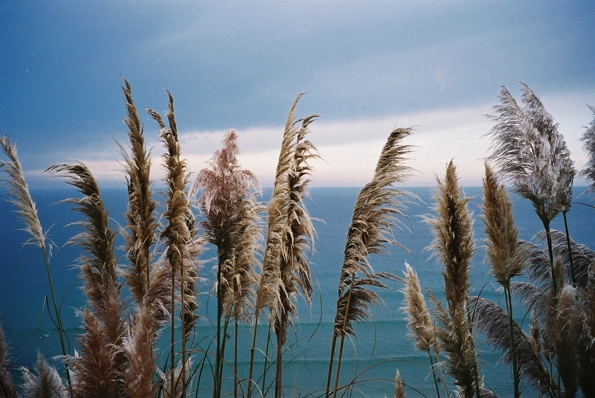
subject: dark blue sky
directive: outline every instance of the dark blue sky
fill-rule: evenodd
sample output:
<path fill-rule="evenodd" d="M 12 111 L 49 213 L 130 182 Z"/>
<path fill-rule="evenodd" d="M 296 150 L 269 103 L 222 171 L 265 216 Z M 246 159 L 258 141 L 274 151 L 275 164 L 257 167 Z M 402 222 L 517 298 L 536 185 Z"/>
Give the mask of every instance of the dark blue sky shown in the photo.
<path fill-rule="evenodd" d="M 308 92 L 298 107 L 298 117 L 317 112 L 323 117 L 312 126 L 312 139 L 327 162 L 319 165 L 319 185 L 357 185 L 365 182 L 386 135 L 396 126 L 417 126 L 413 143 L 421 146 L 414 165 L 423 171 L 422 183 L 444 173 L 441 167 L 451 158 L 461 159 L 461 174 L 470 181 L 479 181 L 486 144 L 479 139 L 491 127 L 483 116 L 495 104 L 501 84 L 517 95 L 519 79 L 529 84 L 558 121 L 581 168 L 580 144 L 575 143 L 592 116 L 585 104 L 595 105 L 595 4 L 590 1 L 437 1 L 221 1 L 30 1 L 0 0 L 0 131 L 18 142 L 20 159 L 34 181 L 39 171 L 54 163 L 76 159 L 88 162 L 101 180 L 120 179 L 117 163 L 119 156 L 112 138 L 125 142 L 122 76 L 130 81 L 138 108 L 167 109 L 166 88 L 175 96 L 178 124 L 192 169 L 199 170 L 229 128 L 237 128 L 247 167 L 255 169 L 265 184 L 272 174 L 283 122 L 291 102 L 299 92 Z M 160 154 L 156 125 L 143 114 L 147 136 L 154 142 L 156 159 Z M 431 150 L 441 146 L 440 158 Z"/>

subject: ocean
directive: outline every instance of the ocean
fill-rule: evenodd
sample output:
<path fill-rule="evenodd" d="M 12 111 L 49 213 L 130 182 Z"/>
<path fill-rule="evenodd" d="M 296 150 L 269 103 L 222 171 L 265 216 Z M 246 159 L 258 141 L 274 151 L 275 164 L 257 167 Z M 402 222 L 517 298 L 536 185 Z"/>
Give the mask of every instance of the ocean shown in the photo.
<path fill-rule="evenodd" d="M 312 188 L 306 204 L 317 232 L 311 266 L 315 281 L 314 294 L 311 307 L 306 306 L 303 299 L 298 299 L 299 315 L 290 334 L 286 352 L 283 377 L 286 396 L 319 396 L 323 394 L 326 378 L 337 295 L 337 289 L 346 237 L 358 188 Z M 16 216 L 12 205 L 2 199 L 0 206 L 3 221 L 0 225 L 0 317 L 11 351 L 14 367 L 33 366 L 38 350 L 50 359 L 61 354 L 58 334 L 46 310 L 45 298 L 50 294 L 41 252 L 36 247 L 24 245 L 28 238 Z M 341 385 L 355 380 L 354 396 L 384 397 L 393 396 L 395 372 L 399 370 L 403 380 L 410 387 L 405 390 L 409 396 L 435 396 L 427 354 L 415 351 L 404 320 L 402 283 L 390 281 L 388 289 L 380 292 L 384 304 L 372 308 L 370 321 L 355 325 L 357 337 L 347 341 L 346 352 L 341 367 Z M 74 353 L 81 323 L 76 313 L 86 305 L 75 263 L 81 251 L 77 246 L 64 246 L 68 239 L 81 230 L 74 223 L 81 219 L 81 214 L 70 210 L 71 205 L 57 202 L 78 194 L 71 188 L 31 190 L 42 224 L 54 246 L 51 259 L 51 267 L 56 291 L 61 303 L 61 314 L 69 339 L 69 353 Z M 370 262 L 376 271 L 388 271 L 402 276 L 407 261 L 416 271 L 422 285 L 441 298 L 443 289 L 442 267 L 427 249 L 433 239 L 430 227 L 423 220 L 423 215 L 433 215 L 432 189 L 424 187 L 402 187 L 418 196 L 420 200 L 407 205 L 402 227 L 394 230 L 395 237 L 408 251 L 393 247 L 387 255 L 370 257 Z M 503 304 L 503 296 L 489 270 L 482 245 L 483 223 L 480 219 L 481 187 L 465 187 L 465 195 L 471 198 L 469 209 L 474 215 L 474 228 L 477 250 L 472 262 L 471 295 L 479 295 Z M 204 263 L 199 275 L 205 280 L 200 286 L 201 319 L 196 327 L 196 343 L 200 350 L 206 350 L 214 333 L 216 303 L 209 292 L 214 276 L 214 248 L 208 248 L 201 256 Z M 486 386 L 501 396 L 512 395 L 510 369 L 497 361 L 501 355 L 483 342 L 483 336 L 479 335 L 480 370 Z M 595 234 L 590 230 L 595 220 L 595 209 L 578 203 L 590 201 L 587 196 L 577 196 L 585 190 L 577 186 L 572 210 L 568 214 L 570 234 L 576 242 L 595 248 Z M 542 227 L 530 203 L 511 195 L 515 203 L 515 218 L 522 239 L 531 240 Z M 126 189 L 104 189 L 102 193 L 115 228 L 125 224 Z M 246 377 L 251 343 L 251 330 L 243 325 L 240 329 L 240 377 Z M 230 393 L 231 365 L 224 369 L 224 392 Z M 209 389 L 209 369 L 202 375 L 200 388 Z M 266 326 L 260 326 L 259 347 L 264 349 Z M 158 349 L 164 360 L 167 353 L 166 337 Z M 257 354 L 258 367 L 255 374 L 262 374 L 263 355 Z M 552 224 L 553 229 L 563 230 L 561 215 Z M 528 329 L 529 317 L 517 313 L 518 319 Z M 524 396 L 536 396 L 527 385 L 523 385 Z M 119 250 L 120 261 L 125 262 L 125 255 Z M 269 191 L 265 191 L 262 200 L 268 200 Z M 271 372 L 265 384 L 273 381 Z M 195 363 L 199 361 L 202 354 L 196 354 Z M 168 337 L 169 331 L 163 331 L 162 336 Z"/>

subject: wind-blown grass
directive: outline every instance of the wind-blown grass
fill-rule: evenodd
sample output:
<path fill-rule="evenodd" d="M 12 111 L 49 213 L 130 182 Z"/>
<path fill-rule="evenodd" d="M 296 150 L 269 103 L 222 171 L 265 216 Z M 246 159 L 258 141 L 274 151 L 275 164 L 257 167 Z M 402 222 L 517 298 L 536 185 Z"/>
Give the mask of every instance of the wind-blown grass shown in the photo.
<path fill-rule="evenodd" d="M 371 254 L 382 254 L 386 252 L 388 243 L 404 248 L 401 244 L 392 238 L 391 228 L 400 223 L 396 216 L 404 216 L 402 200 L 413 196 L 392 186 L 397 183 L 402 182 L 411 174 L 411 168 L 404 164 L 405 157 L 410 151 L 411 147 L 400 142 L 411 133 L 410 129 L 400 128 L 392 131 L 380 155 L 372 181 L 361 190 L 355 204 L 351 224 L 348 231 L 343 264 L 339 281 L 337 307 L 334 324 L 326 389 L 326 396 L 330 396 L 331 380 L 333 370 L 336 344 L 338 339 L 339 348 L 333 393 L 333 397 L 337 394 L 344 343 L 346 335 L 355 335 L 354 322 L 360 322 L 370 316 L 370 306 L 380 303 L 380 297 L 372 288 L 386 288 L 383 280 L 396 278 L 393 274 L 382 272 L 374 272 L 367 258 Z"/>
<path fill-rule="evenodd" d="M 8 175 L 0 181 L 5 182 L 6 190 L 12 199 L 7 200 L 17 208 L 17 214 L 24 224 L 24 231 L 31 237 L 25 244 L 34 245 L 41 250 L 50 289 L 50 293 L 54 313 L 50 315 L 55 321 L 58 330 L 63 357 L 67 355 L 68 351 L 66 347 L 66 338 L 56 294 L 54 287 L 50 264 L 51 252 L 52 244 L 48 243 L 39 220 L 36 207 L 31 197 L 17 153 L 16 145 L 11 142 L 8 136 L 0 137 L 0 143 L 8 161 L 0 160 L 0 168 Z M 71 386 L 70 371 L 66 366 L 66 373 L 69 389 Z"/>
<path fill-rule="evenodd" d="M 253 368 L 258 322 L 261 311 L 266 308 L 268 312 L 269 327 L 273 329 L 277 337 L 277 364 L 275 376 L 275 397 L 282 396 L 282 359 L 283 347 L 287 338 L 287 328 L 292 322 L 291 317 L 296 315 L 297 311 L 293 301 L 299 293 L 306 299 L 307 303 L 311 302 L 312 286 L 309 267 L 308 251 L 312 249 L 314 234 L 314 229 L 303 201 L 307 194 L 308 177 L 311 171 L 310 161 L 318 157 L 315 146 L 305 138 L 309 131 L 309 126 L 319 115 L 312 115 L 296 120 L 293 115 L 302 93 L 294 99 L 286 120 L 276 173 L 272 197 L 268 204 L 267 215 L 267 228 L 262 270 L 256 294 L 254 314 L 253 339 L 248 380 L 247 397 L 251 396 L 253 385 Z"/>
<path fill-rule="evenodd" d="M 84 230 L 68 241 L 79 245 L 89 253 L 81 257 L 80 271 L 84 282 L 83 290 L 88 300 L 88 306 L 81 313 L 84 323 L 85 334 L 79 340 L 83 355 L 79 357 L 72 357 L 67 360 L 76 372 L 73 382 L 76 390 L 84 397 L 118 396 L 124 388 L 122 376 L 126 359 L 122 352 L 109 347 L 121 345 L 125 329 L 124 321 L 122 317 L 123 305 L 121 298 L 121 286 L 117 283 L 115 249 L 116 234 L 109 226 L 109 217 L 103 203 L 98 184 L 87 167 L 81 163 L 73 164 L 56 164 L 47 169 L 48 172 L 62 173 L 66 175 L 68 184 L 78 189 L 84 197 L 67 199 L 63 202 L 75 204 L 73 209 L 86 216 L 86 220 L 74 223 Z"/>
<path fill-rule="evenodd" d="M 49 266 L 52 245 L 41 225 L 13 144 L 7 136 L 0 139 L 7 160 L 0 161 L 5 176 L 3 182 L 29 237 L 26 243 L 42 249 L 52 295 L 52 315 L 60 335 L 68 383 L 39 355 L 35 369 L 22 369 L 23 384 L 16 387 L 11 375 L 7 344 L 0 328 L 0 397 L 112 397 L 133 398 L 198 396 L 210 388 L 214 397 L 226 395 L 224 379 L 233 380 L 233 396 L 267 395 L 283 396 L 289 384 L 283 374 L 286 363 L 296 358 L 295 345 L 287 336 L 298 315 L 296 303 L 300 296 L 310 306 L 314 289 L 310 260 L 316 235 L 305 201 L 318 152 L 308 138 L 317 114 L 296 120 L 294 113 L 301 95 L 294 100 L 287 116 L 271 200 L 266 208 L 256 200 L 260 191 L 254 174 L 239 167 L 237 134 L 230 130 L 209 164 L 189 187 L 191 174 L 182 153 L 171 93 L 165 117 L 147 110 L 159 127 L 159 137 L 164 145 L 165 205 L 161 215 L 151 177 L 151 155 L 128 81 L 124 80 L 125 121 L 130 146 L 119 145 L 128 195 L 125 227 L 113 228 L 98 184 L 87 166 L 81 162 L 55 164 L 46 171 L 63 175 L 81 196 L 64 200 L 84 217 L 73 225 L 81 229 L 68 241 L 83 248 L 79 263 L 87 305 L 79 311 L 83 326 L 74 355 L 68 352 Z M 359 373 L 346 383 L 341 378 L 345 339 L 356 343 L 357 324 L 370 320 L 374 306 L 382 302 L 380 292 L 396 280 L 404 281 L 405 313 L 415 349 L 428 353 L 436 395 L 490 398 L 489 374 L 480 375 L 476 339 L 483 333 L 489 345 L 502 352 L 502 362 L 511 366 L 511 395 L 520 396 L 527 388 L 549 397 L 595 396 L 592 380 L 595 369 L 595 252 L 571 239 L 565 219 L 565 232 L 549 229 L 552 218 L 571 209 L 574 169 L 562 135 L 536 95 L 523 83 L 522 108 L 504 87 L 493 117 L 491 166 L 487 165 L 481 209 L 487 237 L 484 242 L 491 272 L 504 294 L 504 306 L 481 297 L 470 296 L 469 268 L 477 247 L 472 233 L 473 215 L 467 208 L 469 200 L 459 186 L 454 162 L 448 163 L 444 179 L 437 178 L 435 215 L 425 217 L 435 235 L 431 249 L 443 268 L 445 305 L 427 290 L 431 304 L 429 310 L 415 269 L 406 262 L 404 278 L 374 270 L 369 255 L 387 254 L 390 244 L 405 249 L 392 233 L 405 216 L 404 205 L 413 195 L 396 187 L 413 172 L 405 163 L 412 147 L 403 143 L 411 129 L 394 129 L 382 149 L 372 180 L 359 191 L 347 235 L 339 282 L 326 385 L 294 388 L 302 395 L 358 395 L 357 384 L 368 382 Z M 199 255 L 205 240 L 217 247 L 217 324 L 214 336 L 198 336 Z M 507 191 L 497 178 L 512 183 L 514 192 L 530 200 L 545 229 L 535 236 L 547 245 L 519 240 Z M 253 345 L 244 348 L 238 344 L 239 322 L 251 327 Z M 404 382 L 397 371 L 393 389 L 397 398 L 417 389 Z M 248 376 L 238 373 L 239 350 L 251 350 Z M 159 334 L 170 328 L 170 347 L 163 353 L 156 353 Z M 257 342 L 257 327 L 265 317 L 269 332 L 267 342 Z M 531 314 L 530 326 L 514 320 L 513 307 Z M 233 359 L 224 355 L 228 332 L 235 334 Z M 254 374 L 255 352 L 266 359 L 261 374 Z M 594 140 L 592 125 L 583 138 L 588 153 Z M 124 254 L 117 253 L 116 240 L 120 233 L 124 238 Z M 202 375 L 213 375 L 213 384 L 201 385 Z M 593 166 L 587 166 L 582 173 L 590 178 Z M 191 204 L 196 204 L 202 214 L 198 216 Z M 224 367 L 234 374 L 224 378 Z M 457 389 L 449 391 L 451 377 Z M 266 226 L 260 221 L 266 210 Z"/>

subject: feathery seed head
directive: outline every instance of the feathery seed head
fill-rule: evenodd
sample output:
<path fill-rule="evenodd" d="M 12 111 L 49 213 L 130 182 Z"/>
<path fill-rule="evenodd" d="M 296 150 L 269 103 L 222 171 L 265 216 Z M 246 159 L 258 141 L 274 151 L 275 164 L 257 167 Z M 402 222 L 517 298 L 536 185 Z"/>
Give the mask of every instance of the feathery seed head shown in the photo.
<path fill-rule="evenodd" d="M 393 184 L 404 181 L 411 172 L 411 168 L 405 165 L 406 156 L 411 150 L 410 146 L 401 144 L 401 141 L 411 133 L 411 129 L 399 128 L 392 131 L 383 148 L 376 167 L 373 179 L 359 192 L 353 211 L 352 221 L 348 231 L 344 255 L 344 260 L 339 282 L 337 308 L 335 319 L 334 335 L 339 336 L 347 334 L 355 335 L 352 321 L 360 322 L 370 316 L 370 306 L 380 303 L 380 296 L 369 288 L 386 288 L 381 279 L 396 279 L 391 273 L 375 273 L 368 261 L 368 254 L 382 254 L 390 243 L 407 250 L 393 238 L 391 228 L 401 224 L 396 216 L 404 216 L 402 199 L 412 199 L 413 195 L 395 188 Z"/>
<path fill-rule="evenodd" d="M 31 239 L 28 243 L 32 244 L 44 250 L 46 247 L 46 237 L 42 229 L 38 216 L 36 207 L 31 197 L 17 153 L 16 144 L 13 144 L 8 136 L 0 137 L 0 144 L 8 160 L 0 160 L 0 169 L 3 169 L 7 176 L 1 179 L 6 185 L 7 191 L 12 198 L 8 201 L 17 207 L 17 213 L 25 225 L 24 231 L 30 235 Z"/>
<path fill-rule="evenodd" d="M 36 368 L 36 374 L 25 368 L 23 370 L 23 383 L 22 388 L 24 396 L 34 398 L 65 398 L 68 396 L 61 379 L 56 369 L 47 363 L 42 354 L 38 352 Z"/>
<path fill-rule="evenodd" d="M 494 107 L 496 115 L 490 117 L 497 123 L 487 135 L 492 139 L 492 153 L 488 157 L 499 169 L 499 174 L 513 183 L 514 191 L 521 196 L 531 201 L 538 216 L 544 224 L 548 224 L 560 211 L 565 212 L 570 209 L 572 194 L 572 185 L 575 171 L 565 142 L 550 114 L 546 112 L 540 99 L 521 81 L 522 99 L 525 106 L 521 108 L 506 88 L 502 87 L 500 94 L 500 104 Z"/>
<path fill-rule="evenodd" d="M 590 185 L 588 191 L 591 193 L 595 192 L 595 108 L 590 106 L 589 107 L 593 114 L 593 119 L 590 124 L 586 129 L 584 133 L 581 138 L 581 141 L 583 141 L 583 149 L 587 154 L 587 162 L 583 169 L 581 170 L 580 175 L 586 177 L 590 181 Z"/>
<path fill-rule="evenodd" d="M 508 286 L 511 278 L 519 274 L 524 266 L 524 253 L 518 246 L 518 231 L 514 223 L 512 204 L 509 199 L 504 185 L 498 184 L 497 178 L 487 163 L 485 165 L 486 175 L 484 179 L 483 189 L 484 197 L 482 207 L 485 226 L 487 253 L 492 268 L 492 272 L 498 282 L 504 286 Z"/>
<path fill-rule="evenodd" d="M 434 327 L 422 293 L 419 281 L 417 275 L 410 265 L 406 261 L 405 265 L 406 269 L 405 273 L 405 287 L 403 291 L 406 305 L 403 309 L 407 313 L 408 327 L 411 331 L 410 335 L 415 339 L 415 348 L 422 351 L 430 352 L 430 348 L 433 348 L 438 354 L 440 350 L 438 342 L 434 334 Z"/>
<path fill-rule="evenodd" d="M 152 197 L 152 184 L 150 180 L 150 172 L 151 166 L 150 151 L 146 150 L 143 128 L 135 105 L 133 101 L 130 84 L 124 79 L 125 85 L 123 89 L 128 115 L 125 121 L 128 128 L 128 134 L 130 145 L 131 155 L 129 155 L 123 146 L 119 144 L 120 151 L 124 159 L 124 167 L 128 189 L 128 207 L 126 215 L 128 230 L 125 234 L 127 249 L 127 255 L 131 265 L 125 272 L 126 279 L 137 302 L 141 303 L 148 289 L 151 257 L 150 252 L 151 247 L 155 241 L 157 224 L 154 214 L 158 204 Z"/>
<path fill-rule="evenodd" d="M 434 196 L 436 203 L 435 209 L 437 216 L 433 218 L 425 218 L 434 231 L 435 238 L 431 246 L 435 254 L 444 266 L 445 294 L 449 307 L 455 308 L 464 305 L 469 287 L 468 279 L 469 265 L 475 251 L 473 240 L 471 216 L 466 208 L 469 198 L 465 198 L 462 190 L 458 186 L 458 181 L 455 164 L 451 160 L 447 166 L 444 182 L 437 178 L 438 190 Z"/>
<path fill-rule="evenodd" d="M 403 388 L 404 384 L 401 378 L 400 372 L 397 369 L 396 373 L 395 384 L 395 398 L 405 398 L 405 394 Z"/>

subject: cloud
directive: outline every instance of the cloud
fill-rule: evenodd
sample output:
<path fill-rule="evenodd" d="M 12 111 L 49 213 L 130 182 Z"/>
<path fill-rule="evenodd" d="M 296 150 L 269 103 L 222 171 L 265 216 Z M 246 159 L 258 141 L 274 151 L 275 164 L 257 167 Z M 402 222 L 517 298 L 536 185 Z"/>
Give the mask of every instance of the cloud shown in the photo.
<path fill-rule="evenodd" d="M 311 124 L 310 139 L 318 149 L 321 159 L 313 161 L 314 170 L 312 180 L 312 186 L 363 186 L 371 179 L 378 157 L 388 135 L 396 127 L 413 127 L 413 134 L 403 142 L 413 147 L 408 165 L 415 169 L 414 175 L 405 182 L 410 186 L 435 186 L 435 176 L 442 178 L 446 164 L 454 159 L 462 185 L 481 185 L 483 173 L 483 159 L 488 153 L 490 141 L 483 136 L 491 129 L 492 123 L 485 115 L 490 113 L 497 100 L 494 96 L 494 102 L 456 108 L 397 114 L 386 117 L 326 120 L 323 116 Z M 595 104 L 595 90 L 553 96 L 544 95 L 541 99 L 544 105 L 558 123 L 560 132 L 564 135 L 578 171 L 584 166 L 586 159 L 580 138 L 594 116 L 586 104 Z M 263 186 L 272 186 L 284 126 L 280 124 L 276 126 L 258 126 L 236 129 L 241 151 L 239 158 L 241 166 L 254 172 Z M 124 186 L 124 177 L 121 164 L 121 157 L 113 140 L 106 140 L 100 145 L 96 145 L 92 150 L 62 153 L 70 158 L 74 157 L 86 163 L 101 183 L 111 186 Z M 183 131 L 179 132 L 183 155 L 190 171 L 196 172 L 208 166 L 208 161 L 219 148 L 227 129 Z M 163 145 L 158 139 L 147 134 L 148 145 L 152 150 L 152 179 L 160 184 L 165 175 L 162 165 Z M 297 117 L 305 117 L 298 103 Z M 508 88 L 516 98 L 520 97 L 515 88 Z M 575 185 L 584 185 L 584 180 L 577 178 Z M 126 140 L 119 140 L 127 147 Z M 66 157 L 57 161 L 69 161 Z"/>
<path fill-rule="evenodd" d="M 309 138 L 317 147 L 322 160 L 314 161 L 313 186 L 362 186 L 371 179 L 378 157 L 388 135 L 396 127 L 414 127 L 414 132 L 404 143 L 413 145 L 410 164 L 416 171 L 408 185 L 434 185 L 434 173 L 439 175 L 449 160 L 453 158 L 458 162 L 462 180 L 477 183 L 481 178 L 476 169 L 483 171 L 481 159 L 486 153 L 488 142 L 480 137 L 490 129 L 489 121 L 484 116 L 489 106 L 478 106 L 392 116 L 374 119 L 369 118 L 353 120 L 330 121 L 318 120 L 312 124 Z M 273 127 L 241 129 L 237 130 L 241 150 L 240 161 L 243 167 L 255 172 L 264 186 L 272 184 L 283 130 L 283 126 Z M 180 139 L 191 169 L 196 170 L 206 166 L 206 162 L 219 147 L 225 131 L 215 131 L 182 133 Z"/>

